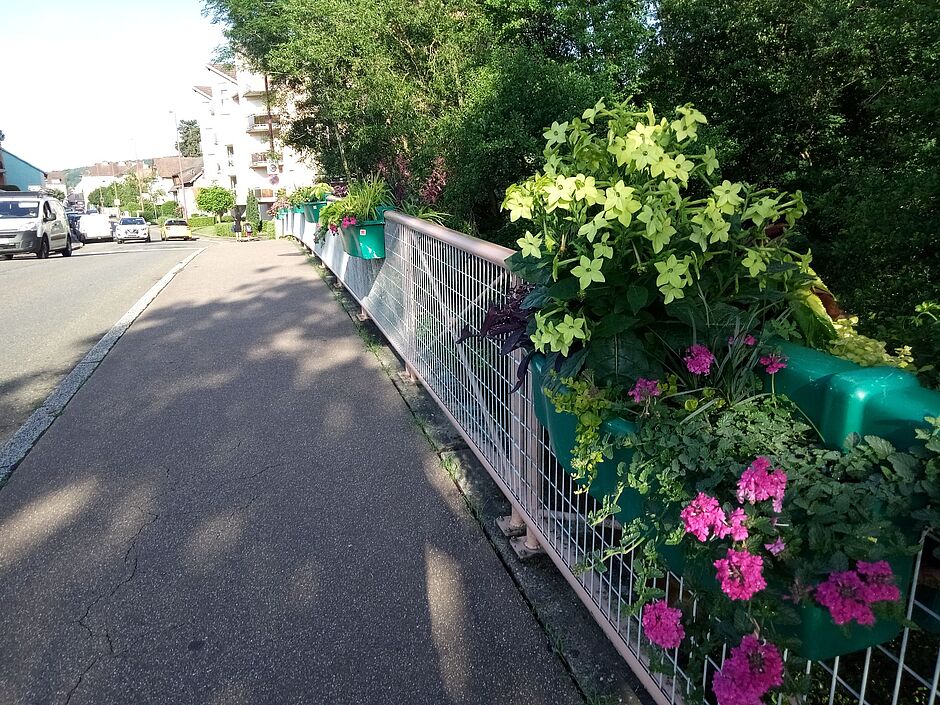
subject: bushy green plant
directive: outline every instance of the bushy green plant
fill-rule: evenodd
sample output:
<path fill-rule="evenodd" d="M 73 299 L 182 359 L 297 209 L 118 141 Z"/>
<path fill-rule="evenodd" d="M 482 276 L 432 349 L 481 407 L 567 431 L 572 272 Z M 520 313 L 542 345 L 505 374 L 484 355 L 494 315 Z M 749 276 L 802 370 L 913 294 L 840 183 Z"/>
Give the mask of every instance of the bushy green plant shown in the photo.
<path fill-rule="evenodd" d="M 230 190 L 220 186 L 210 186 L 197 189 L 196 200 L 197 204 L 200 209 L 207 212 L 214 213 L 219 219 L 230 209 L 235 205 L 235 196 Z"/>
<path fill-rule="evenodd" d="M 695 149 L 697 130 L 707 119 L 690 105 L 679 107 L 671 120 L 623 103 L 609 107 L 602 101 L 578 118 L 552 125 L 546 132 L 545 167 L 528 180 L 507 189 L 504 205 L 513 220 L 525 221 L 533 228 L 517 241 L 521 251 L 507 261 L 513 271 L 537 286 L 528 304 L 537 310 L 532 340 L 537 350 L 567 358 L 579 354 L 572 375 L 584 363 L 602 384 L 628 385 L 636 375 L 656 368 L 664 347 L 688 345 L 687 329 L 701 329 L 717 319 L 722 323 L 744 311 L 761 321 L 792 311 L 806 340 L 819 345 L 835 336 L 830 324 L 807 303 L 815 277 L 809 267 L 810 257 L 786 246 L 794 224 L 805 211 L 800 194 L 790 195 L 718 179 L 718 159 L 712 148 Z M 651 345 L 650 334 L 662 343 Z"/>
<path fill-rule="evenodd" d="M 213 225 L 215 222 L 215 218 L 211 216 L 191 216 L 188 221 L 189 228 L 198 228 Z"/>
<path fill-rule="evenodd" d="M 384 180 L 377 176 L 373 175 L 361 180 L 350 183 L 345 196 L 326 205 L 320 212 L 319 220 L 320 224 L 332 230 L 345 224 L 349 224 L 381 221 L 383 208 L 387 209 L 392 207 L 392 196 Z"/>
<path fill-rule="evenodd" d="M 296 207 L 308 203 L 319 202 L 325 199 L 327 195 L 331 194 L 333 190 L 329 184 L 323 183 L 319 183 L 315 185 L 300 187 L 289 194 L 288 199 L 290 205 Z"/>

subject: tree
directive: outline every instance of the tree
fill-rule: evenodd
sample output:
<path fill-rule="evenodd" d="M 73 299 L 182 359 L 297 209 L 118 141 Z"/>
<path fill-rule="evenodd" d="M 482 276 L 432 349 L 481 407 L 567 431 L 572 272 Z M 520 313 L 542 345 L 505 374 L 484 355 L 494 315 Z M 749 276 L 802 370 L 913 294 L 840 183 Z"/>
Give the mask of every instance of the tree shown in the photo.
<path fill-rule="evenodd" d="M 199 125 L 197 120 L 180 120 L 178 126 L 178 142 L 177 147 L 182 156 L 187 157 L 197 157 L 202 156 L 201 145 L 201 137 Z"/>
<path fill-rule="evenodd" d="M 196 199 L 197 205 L 202 211 L 215 214 L 217 219 L 221 219 L 224 214 L 235 205 L 235 197 L 231 191 L 220 186 L 211 186 L 198 189 Z"/>
<path fill-rule="evenodd" d="M 252 225 L 256 231 L 260 232 L 260 218 L 259 205 L 254 193 L 254 191 L 250 190 L 247 197 L 245 216 L 246 221 Z"/>
<path fill-rule="evenodd" d="M 58 189 L 47 189 L 52 196 L 61 201 L 64 201 L 65 197 L 65 193 Z"/>

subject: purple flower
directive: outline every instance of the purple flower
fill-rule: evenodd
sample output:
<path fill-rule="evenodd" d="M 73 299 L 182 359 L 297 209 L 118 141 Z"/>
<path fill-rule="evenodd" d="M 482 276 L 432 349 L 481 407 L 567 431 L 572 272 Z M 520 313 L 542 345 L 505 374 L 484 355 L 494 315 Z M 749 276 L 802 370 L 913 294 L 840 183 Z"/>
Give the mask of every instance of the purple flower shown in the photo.
<path fill-rule="evenodd" d="M 816 601 L 828 609 L 835 624 L 840 625 L 855 621 L 862 625 L 873 625 L 875 620 L 866 592 L 866 585 L 855 570 L 831 573 L 826 581 L 817 586 L 815 591 Z"/>
<path fill-rule="evenodd" d="M 642 403 L 652 397 L 657 397 L 661 395 L 661 391 L 658 380 L 642 378 L 638 378 L 633 388 L 628 393 L 636 403 Z"/>
<path fill-rule="evenodd" d="M 348 215 L 343 217 L 342 224 L 342 228 L 348 228 L 353 226 L 357 224 L 357 220 L 355 216 L 351 215 Z"/>
<path fill-rule="evenodd" d="M 761 456 L 754 460 L 744 472 L 738 482 L 737 498 L 740 503 L 748 502 L 752 504 L 771 499 L 774 512 L 782 512 L 782 504 L 787 484 L 787 476 L 782 469 L 778 468 L 770 471 L 771 462 L 768 458 Z"/>
<path fill-rule="evenodd" d="M 779 537 L 773 542 L 771 543 L 764 544 L 764 548 L 769 551 L 772 555 L 776 556 L 785 550 L 786 546 L 785 542 Z"/>
<path fill-rule="evenodd" d="M 730 534 L 733 541 L 739 542 L 747 540 L 749 533 L 745 523 L 747 517 L 745 512 L 742 508 L 738 508 L 733 511 L 729 517 L 729 522 L 725 534 L 721 536 L 723 539 L 724 535 Z"/>
<path fill-rule="evenodd" d="M 901 598 L 900 590 L 894 583 L 895 578 L 891 567 L 885 560 L 872 563 L 862 561 L 858 561 L 856 570 L 865 584 L 864 595 L 868 602 L 888 601 L 893 602 Z"/>
<path fill-rule="evenodd" d="M 776 354 L 772 354 L 770 355 L 759 357 L 759 363 L 765 367 L 765 372 L 770 375 L 774 375 L 779 371 L 787 367 L 787 358 Z"/>
<path fill-rule="evenodd" d="M 707 541 L 713 532 L 717 535 L 726 524 L 726 516 L 717 499 L 701 492 L 681 511 L 680 516 L 684 523 L 686 533 L 691 533 L 701 542 Z"/>
<path fill-rule="evenodd" d="M 725 661 L 720 672 L 715 675 L 712 686 L 719 705 L 763 705 L 762 697 L 771 689 L 783 684 L 783 662 L 777 647 L 771 643 L 761 642 L 753 635 L 746 635 Z"/>
<path fill-rule="evenodd" d="M 752 347 L 757 343 L 756 339 L 753 335 L 747 334 L 740 340 L 745 346 Z M 735 336 L 729 336 L 727 340 L 729 346 L 733 346 L 740 338 Z"/>
<path fill-rule="evenodd" d="M 682 610 L 668 607 L 666 600 L 659 600 L 643 607 L 642 625 L 646 635 L 652 643 L 666 649 L 677 648 L 686 635 L 681 622 Z"/>
<path fill-rule="evenodd" d="M 762 575 L 763 559 L 744 550 L 728 549 L 726 558 L 714 561 L 714 565 L 717 570 L 716 577 L 720 584 L 722 590 L 731 600 L 747 600 L 766 587 L 766 582 Z"/>
<path fill-rule="evenodd" d="M 691 346 L 687 351 L 684 361 L 688 370 L 694 374 L 698 375 L 700 374 L 705 375 L 709 374 L 712 365 L 715 361 L 715 357 L 707 347 L 703 345 L 697 344 Z"/>
<path fill-rule="evenodd" d="M 443 158 L 439 156 L 435 158 L 433 168 L 426 181 L 421 188 L 419 192 L 419 196 L 424 203 L 431 205 L 435 204 L 443 189 L 446 186 L 448 177 Z"/>

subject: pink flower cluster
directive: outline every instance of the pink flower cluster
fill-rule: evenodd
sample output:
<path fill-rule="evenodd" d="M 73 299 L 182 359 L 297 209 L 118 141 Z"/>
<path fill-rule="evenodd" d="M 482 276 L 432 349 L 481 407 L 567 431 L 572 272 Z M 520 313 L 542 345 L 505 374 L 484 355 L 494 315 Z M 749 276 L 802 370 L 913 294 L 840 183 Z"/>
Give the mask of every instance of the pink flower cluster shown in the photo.
<path fill-rule="evenodd" d="M 729 346 L 733 346 L 740 340 L 745 346 L 752 347 L 757 343 L 756 338 L 752 335 L 748 334 L 742 337 L 740 336 L 729 336 L 727 341 Z"/>
<path fill-rule="evenodd" d="M 665 600 L 662 599 L 647 605 L 643 608 L 642 625 L 647 636 L 651 642 L 665 649 L 677 648 L 685 636 L 685 630 L 681 623 L 681 610 L 677 608 L 670 608 Z"/>
<path fill-rule="evenodd" d="M 787 358 L 776 354 L 770 354 L 770 355 L 759 357 L 759 363 L 765 367 L 765 372 L 770 375 L 774 375 L 779 371 L 787 367 Z"/>
<path fill-rule="evenodd" d="M 638 378 L 633 388 L 628 393 L 636 403 L 642 403 L 652 397 L 659 397 L 661 393 L 658 380 L 642 378 Z"/>
<path fill-rule="evenodd" d="M 755 459 L 744 472 L 738 482 L 737 497 L 739 502 L 748 502 L 752 504 L 770 499 L 775 512 L 781 512 L 787 483 L 787 474 L 780 468 L 771 470 L 771 461 L 767 458 L 762 456 Z"/>
<path fill-rule="evenodd" d="M 714 676 L 712 687 L 717 699 L 718 705 L 763 705 L 763 696 L 772 688 L 783 685 L 783 662 L 777 647 L 770 643 L 762 643 L 753 635 L 746 635 L 724 663 L 721 670 Z"/>
<path fill-rule="evenodd" d="M 433 167 L 426 181 L 422 186 L 419 192 L 419 196 L 423 202 L 429 205 L 435 204 L 447 182 L 448 176 L 443 157 L 439 156 L 435 158 Z"/>
<path fill-rule="evenodd" d="M 725 558 L 714 561 L 714 565 L 717 570 L 716 577 L 720 584 L 723 592 L 732 600 L 748 600 L 755 594 L 764 589 L 767 585 L 762 573 L 763 565 L 762 557 L 754 555 L 745 550 L 737 550 L 729 547 Z"/>
<path fill-rule="evenodd" d="M 348 228 L 353 226 L 357 224 L 357 220 L 355 216 L 351 215 L 348 215 L 343 217 L 342 224 L 342 228 Z"/>
<path fill-rule="evenodd" d="M 826 581 L 817 586 L 815 592 L 817 601 L 829 610 L 835 624 L 842 625 L 855 620 L 859 625 L 872 625 L 876 621 L 870 605 L 876 602 L 887 601 L 892 602 L 901 599 L 900 590 L 894 583 L 894 575 L 890 566 L 886 561 L 870 562 L 858 561 L 855 570 L 836 572 L 831 573 Z"/>
<path fill-rule="evenodd" d="M 712 364 L 717 360 L 710 350 L 704 345 L 697 344 L 691 346 L 687 351 L 684 361 L 689 372 L 698 375 L 705 375 L 709 374 Z"/>
<path fill-rule="evenodd" d="M 694 535 L 699 541 L 704 542 L 713 536 L 717 538 L 724 538 L 730 535 L 734 541 L 745 541 L 749 535 L 745 522 L 747 518 L 743 509 L 737 508 L 728 515 L 721 507 L 717 499 L 701 492 L 681 511 L 680 516 L 684 523 L 685 531 Z"/>

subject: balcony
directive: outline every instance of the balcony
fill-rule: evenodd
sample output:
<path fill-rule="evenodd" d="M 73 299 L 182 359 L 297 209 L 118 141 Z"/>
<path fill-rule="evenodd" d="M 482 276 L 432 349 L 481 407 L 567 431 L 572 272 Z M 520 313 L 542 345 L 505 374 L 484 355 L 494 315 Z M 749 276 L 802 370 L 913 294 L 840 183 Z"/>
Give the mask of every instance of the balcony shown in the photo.
<path fill-rule="evenodd" d="M 248 117 L 247 132 L 252 133 L 268 131 L 269 119 L 274 130 L 278 130 L 280 125 L 278 116 L 258 115 L 253 115 Z"/>
<path fill-rule="evenodd" d="M 267 202 L 271 202 L 275 200 L 275 193 L 274 189 L 262 188 L 254 188 L 252 190 L 256 200 L 260 203 Z"/>
<path fill-rule="evenodd" d="M 271 157 L 269 152 L 251 153 L 250 162 L 250 166 L 253 168 L 264 168 L 271 164 L 281 166 L 283 163 L 283 159 L 279 156 Z"/>

